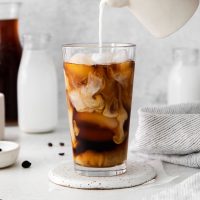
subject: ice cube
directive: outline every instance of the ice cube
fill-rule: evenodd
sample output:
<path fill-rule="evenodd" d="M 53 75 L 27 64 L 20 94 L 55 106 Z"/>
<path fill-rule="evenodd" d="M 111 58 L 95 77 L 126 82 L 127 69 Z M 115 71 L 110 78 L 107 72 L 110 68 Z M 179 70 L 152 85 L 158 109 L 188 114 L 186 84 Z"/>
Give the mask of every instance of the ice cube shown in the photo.
<path fill-rule="evenodd" d="M 101 95 L 95 95 L 94 97 L 88 96 L 82 96 L 85 106 L 86 106 L 85 111 L 88 112 L 101 112 L 104 107 L 104 101 Z"/>
<path fill-rule="evenodd" d="M 70 100 L 74 108 L 79 112 L 95 112 L 93 111 L 100 112 L 104 107 L 104 101 L 101 95 L 95 95 L 94 97 L 92 96 L 87 96 L 84 94 L 82 92 L 83 89 L 72 90 L 71 92 L 68 92 Z"/>
<path fill-rule="evenodd" d="M 120 50 L 114 53 L 113 54 L 112 62 L 115 63 L 120 63 L 125 62 L 130 59 L 128 57 L 128 52 L 125 50 Z"/>
<path fill-rule="evenodd" d="M 89 65 L 93 65 L 93 63 L 90 55 L 88 54 L 80 53 L 78 53 L 74 55 L 70 58 L 69 62 L 75 64 L 82 64 Z"/>
<path fill-rule="evenodd" d="M 69 93 L 69 97 L 72 104 L 75 108 L 77 111 L 81 111 L 85 109 L 86 106 L 85 105 L 82 99 L 79 91 L 78 90 L 74 90 L 70 92 Z"/>
<path fill-rule="evenodd" d="M 104 109 L 103 114 L 105 116 L 109 118 L 114 118 L 118 116 L 118 112 L 119 106 L 118 99 L 115 97 L 114 97 L 110 99 L 111 100 L 107 102 Z"/>
<path fill-rule="evenodd" d="M 86 96 L 91 96 L 91 97 L 104 87 L 104 85 L 103 76 L 102 78 L 98 76 L 93 73 L 90 73 L 88 76 L 88 81 L 87 85 L 82 87 L 81 89 L 81 93 L 85 95 Z"/>
<path fill-rule="evenodd" d="M 95 64 L 103 64 L 101 65 L 105 64 L 109 64 L 112 63 L 113 54 L 109 52 L 104 52 L 106 53 L 98 53 L 92 54 L 92 60 L 94 63 Z"/>

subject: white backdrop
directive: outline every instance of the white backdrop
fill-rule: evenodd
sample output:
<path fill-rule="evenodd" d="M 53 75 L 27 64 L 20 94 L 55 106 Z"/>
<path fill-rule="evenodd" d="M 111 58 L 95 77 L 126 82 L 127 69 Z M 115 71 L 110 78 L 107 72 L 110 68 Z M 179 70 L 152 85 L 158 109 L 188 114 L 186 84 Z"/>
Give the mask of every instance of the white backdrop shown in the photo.
<path fill-rule="evenodd" d="M 166 90 L 168 73 L 171 68 L 172 60 L 172 48 L 177 47 L 193 47 L 198 48 L 200 44 L 200 10 L 198 10 L 194 17 L 180 30 L 175 34 L 165 39 L 155 39 L 145 30 L 126 8 L 120 9 L 114 9 L 108 8 L 105 10 L 104 23 L 104 41 L 111 42 L 134 42 L 137 46 L 136 71 L 134 89 L 134 98 L 143 103 L 166 103 Z M 50 54 L 52 55 L 58 70 L 59 90 L 59 103 L 60 117 L 65 117 L 66 113 L 64 84 L 62 70 L 62 56 L 61 47 L 63 43 L 82 42 L 98 42 L 98 12 L 99 0 L 23 0 L 24 3 L 21 9 L 20 22 L 20 34 L 39 31 L 49 32 L 53 35 L 52 42 L 50 46 Z"/>

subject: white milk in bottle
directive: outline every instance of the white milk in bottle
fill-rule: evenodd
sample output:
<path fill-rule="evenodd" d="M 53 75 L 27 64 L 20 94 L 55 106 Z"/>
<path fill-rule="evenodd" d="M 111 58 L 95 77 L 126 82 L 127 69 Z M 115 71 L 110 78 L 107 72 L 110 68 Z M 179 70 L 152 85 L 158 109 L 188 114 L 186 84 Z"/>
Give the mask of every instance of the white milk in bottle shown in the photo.
<path fill-rule="evenodd" d="M 36 35 L 28 35 L 24 37 L 25 41 L 23 53 L 18 76 L 18 102 L 19 124 L 20 129 L 25 132 L 46 132 L 51 131 L 55 129 L 57 124 L 57 109 L 58 105 L 57 100 L 58 96 L 57 91 L 57 78 L 55 66 L 47 52 L 46 47 L 49 43 L 50 36 L 47 34 Z"/>
<path fill-rule="evenodd" d="M 200 102 L 200 74 L 199 55 L 199 51 L 198 49 L 178 48 L 179 49 L 174 49 L 173 53 L 174 57 L 174 65 L 169 76 L 168 83 L 168 104 L 192 103 L 196 102 Z"/>

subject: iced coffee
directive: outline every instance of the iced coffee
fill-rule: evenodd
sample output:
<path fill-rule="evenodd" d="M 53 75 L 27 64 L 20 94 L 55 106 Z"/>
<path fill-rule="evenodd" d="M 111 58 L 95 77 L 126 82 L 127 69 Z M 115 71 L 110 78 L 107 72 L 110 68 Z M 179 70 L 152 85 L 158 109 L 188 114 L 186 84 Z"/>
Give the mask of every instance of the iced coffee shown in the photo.
<path fill-rule="evenodd" d="M 69 118 L 73 152 L 74 160 L 76 165 L 92 168 L 106 168 L 118 166 L 124 164 L 127 158 L 128 139 L 131 109 L 133 79 L 135 62 L 127 57 L 120 59 L 114 59 L 115 55 L 114 53 L 109 55 L 100 53 L 91 55 L 78 53 L 74 55 L 68 60 L 64 62 L 64 68 Z"/>

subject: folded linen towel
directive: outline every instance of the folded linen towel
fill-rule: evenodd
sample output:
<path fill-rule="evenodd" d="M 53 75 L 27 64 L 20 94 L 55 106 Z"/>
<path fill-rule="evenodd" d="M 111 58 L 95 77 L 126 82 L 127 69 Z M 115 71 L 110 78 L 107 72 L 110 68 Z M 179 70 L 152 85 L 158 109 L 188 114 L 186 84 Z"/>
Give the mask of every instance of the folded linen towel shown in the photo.
<path fill-rule="evenodd" d="M 200 167 L 200 103 L 193 103 L 191 104 L 182 104 L 170 106 L 164 106 L 146 107 L 139 109 L 138 114 L 138 126 L 132 146 L 132 150 L 135 151 L 140 152 L 147 156 L 148 158 L 159 159 L 164 161 L 187 166 L 192 167 Z"/>

